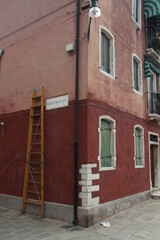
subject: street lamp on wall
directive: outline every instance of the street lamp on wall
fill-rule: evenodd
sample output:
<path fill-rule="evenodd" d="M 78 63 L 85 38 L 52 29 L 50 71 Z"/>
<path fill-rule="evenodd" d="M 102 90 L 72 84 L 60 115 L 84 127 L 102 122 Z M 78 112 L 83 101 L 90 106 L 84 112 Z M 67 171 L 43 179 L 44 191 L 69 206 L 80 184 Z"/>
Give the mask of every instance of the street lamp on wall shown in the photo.
<path fill-rule="evenodd" d="M 90 33 L 90 27 L 92 18 L 99 18 L 97 17 L 101 16 L 101 12 L 98 4 L 98 0 L 92 0 L 91 5 L 89 12 L 89 18 L 90 16 L 89 22 L 88 31 L 87 35 L 88 37 L 88 41 L 89 43 Z"/>
<path fill-rule="evenodd" d="M 92 18 L 96 18 L 100 16 L 101 14 L 101 12 L 98 4 L 98 0 L 92 0 L 91 5 L 89 12 L 89 16 Z"/>

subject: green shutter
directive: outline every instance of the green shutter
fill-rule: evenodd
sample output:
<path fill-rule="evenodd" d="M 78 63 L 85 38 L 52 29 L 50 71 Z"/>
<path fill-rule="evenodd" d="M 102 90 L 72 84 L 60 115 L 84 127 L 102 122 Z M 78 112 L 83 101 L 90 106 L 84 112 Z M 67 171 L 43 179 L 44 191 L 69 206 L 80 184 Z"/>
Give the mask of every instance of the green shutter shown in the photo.
<path fill-rule="evenodd" d="M 102 119 L 101 122 L 101 167 L 111 167 L 111 131 L 110 122 L 106 121 L 108 120 Z"/>
<path fill-rule="evenodd" d="M 138 64 L 136 60 L 134 59 L 133 58 L 133 62 L 134 76 L 134 89 L 138 91 L 139 90 L 138 77 Z"/>
<path fill-rule="evenodd" d="M 136 165 L 141 165 L 141 133 L 140 129 L 136 128 L 135 131 L 135 149 L 136 147 L 135 152 L 135 157 Z"/>
<path fill-rule="evenodd" d="M 109 73 L 110 73 L 110 41 L 107 37 L 104 32 L 101 32 L 101 66 L 103 70 Z"/>

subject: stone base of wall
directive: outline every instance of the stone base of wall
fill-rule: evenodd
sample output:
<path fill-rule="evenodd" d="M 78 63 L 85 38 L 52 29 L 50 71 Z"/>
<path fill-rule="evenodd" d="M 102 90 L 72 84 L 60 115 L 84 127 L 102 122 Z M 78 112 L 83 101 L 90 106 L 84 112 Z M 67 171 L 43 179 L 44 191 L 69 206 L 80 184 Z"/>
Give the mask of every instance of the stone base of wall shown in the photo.
<path fill-rule="evenodd" d="M 138 204 L 151 198 L 151 191 L 147 191 L 145 192 L 133 195 L 123 198 L 113 201 L 102 204 L 92 207 L 88 208 L 84 208 L 80 207 L 78 210 L 79 225 L 83 226 L 88 227 L 101 221 L 120 212 L 125 210 Z"/>
<path fill-rule="evenodd" d="M 144 201 L 149 199 L 151 196 L 151 191 L 147 191 L 145 192 L 133 195 L 120 199 L 106 203 L 97 205 L 97 206 L 87 208 L 79 207 L 78 209 L 78 213 L 79 225 L 86 227 L 88 227 L 101 221 L 102 220 L 126 209 L 134 206 Z M 65 221 L 71 223 L 73 222 L 74 207 L 72 206 L 54 203 L 46 202 L 44 207 L 45 211 L 45 217 L 53 218 L 59 220 Z M 16 210 L 21 211 L 22 198 L 18 197 L 1 194 L 0 195 L 0 206 Z M 27 213 L 40 216 L 40 209 L 38 206 L 28 205 L 27 208 Z"/>
<path fill-rule="evenodd" d="M 65 221 L 71 223 L 73 222 L 74 208 L 73 206 L 66 205 L 48 202 L 45 202 L 44 205 L 44 217 L 53 218 L 53 219 Z M 2 194 L 0 194 L 0 206 L 3 207 L 11 209 L 20 211 L 21 213 L 22 199 L 23 198 Z M 26 213 L 34 215 L 41 216 L 40 206 L 27 204 Z"/>

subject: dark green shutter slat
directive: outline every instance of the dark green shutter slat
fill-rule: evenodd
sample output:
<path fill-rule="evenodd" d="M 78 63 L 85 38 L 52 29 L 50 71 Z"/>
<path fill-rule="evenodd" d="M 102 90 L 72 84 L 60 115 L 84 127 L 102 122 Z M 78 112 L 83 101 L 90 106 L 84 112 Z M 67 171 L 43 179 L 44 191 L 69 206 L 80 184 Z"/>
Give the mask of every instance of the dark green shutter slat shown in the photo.
<path fill-rule="evenodd" d="M 136 148 L 136 157 L 135 155 L 136 161 L 136 165 L 141 165 L 141 151 L 140 153 L 141 145 L 141 140 L 140 129 L 136 128 L 135 130 L 135 134 Z"/>
<path fill-rule="evenodd" d="M 110 144 L 111 132 L 110 123 L 106 120 L 102 119 L 101 122 L 101 167 L 110 167 L 111 165 L 111 148 Z"/>

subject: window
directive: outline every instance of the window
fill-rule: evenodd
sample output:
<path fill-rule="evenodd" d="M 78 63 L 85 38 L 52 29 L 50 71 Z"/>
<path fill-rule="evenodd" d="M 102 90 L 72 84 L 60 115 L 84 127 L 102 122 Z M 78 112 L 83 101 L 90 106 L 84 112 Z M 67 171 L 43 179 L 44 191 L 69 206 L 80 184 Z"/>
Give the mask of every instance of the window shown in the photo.
<path fill-rule="evenodd" d="M 114 39 L 112 34 L 106 29 L 101 26 L 100 27 L 100 68 L 101 72 L 102 72 L 107 75 L 113 78 L 115 77 L 114 62 Z"/>
<path fill-rule="evenodd" d="M 152 76 L 150 77 L 148 77 L 148 104 L 149 114 L 156 113 L 156 96 L 155 94 L 157 89 L 156 88 L 156 76 L 152 71 Z"/>
<path fill-rule="evenodd" d="M 135 152 L 134 157 L 135 163 L 135 167 L 144 167 L 144 130 L 141 126 L 137 125 L 136 125 L 134 129 L 134 142 Z"/>
<path fill-rule="evenodd" d="M 108 116 L 101 116 L 99 120 L 99 126 L 100 124 L 99 131 L 99 156 L 98 158 L 100 162 L 100 170 L 106 170 L 115 169 L 116 165 L 116 133 L 115 124 L 115 120 L 114 120 Z"/>
<path fill-rule="evenodd" d="M 138 25 L 140 26 L 141 24 L 141 0 L 132 0 L 132 14 L 133 18 Z"/>
<path fill-rule="evenodd" d="M 138 92 L 141 93 L 142 93 L 142 66 L 141 61 L 137 56 L 133 54 L 132 58 L 132 62 L 133 66 L 132 65 L 133 71 L 133 89 Z"/>

